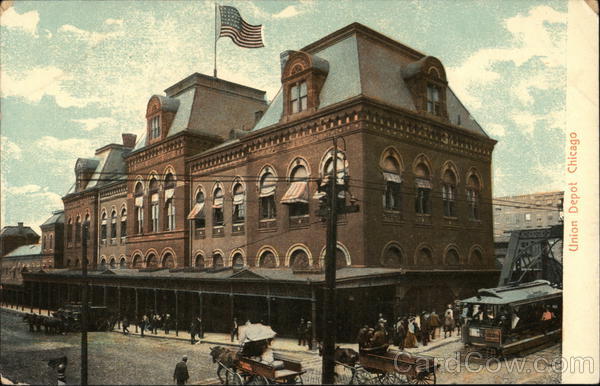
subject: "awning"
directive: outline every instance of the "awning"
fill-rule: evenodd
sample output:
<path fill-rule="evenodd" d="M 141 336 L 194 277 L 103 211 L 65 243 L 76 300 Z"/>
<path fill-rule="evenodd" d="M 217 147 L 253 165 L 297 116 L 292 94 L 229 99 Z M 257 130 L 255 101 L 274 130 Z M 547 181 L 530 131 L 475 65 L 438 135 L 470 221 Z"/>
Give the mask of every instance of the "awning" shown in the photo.
<path fill-rule="evenodd" d="M 107 220 L 105 219 L 104 218 L 101 222 L 102 225 L 106 225 L 107 224 Z"/>
<path fill-rule="evenodd" d="M 244 200 L 244 196 L 245 196 L 244 192 L 240 192 L 242 193 L 236 193 L 233 197 L 233 205 L 238 205 L 243 204 Z"/>
<path fill-rule="evenodd" d="M 399 184 L 402 182 L 401 176 L 400 175 L 395 173 L 383 172 L 383 176 L 385 181 L 387 181 Z"/>
<path fill-rule="evenodd" d="M 158 193 L 153 193 L 155 194 L 152 194 L 151 198 L 151 202 L 158 202 L 159 198 L 159 197 Z"/>
<path fill-rule="evenodd" d="M 173 188 L 165 190 L 165 201 L 169 200 L 169 199 L 173 198 L 174 194 L 174 189 Z"/>
<path fill-rule="evenodd" d="M 188 220 L 193 220 L 195 219 L 204 217 L 204 202 L 200 203 L 196 203 L 190 212 L 187 217 Z"/>
<path fill-rule="evenodd" d="M 304 203 L 308 203 L 308 185 L 306 181 L 294 181 L 291 185 L 282 198 L 281 203 L 285 204 Z"/>
<path fill-rule="evenodd" d="M 135 207 L 143 207 L 143 196 L 137 196 L 139 197 L 135 197 Z"/>
<path fill-rule="evenodd" d="M 431 181 L 424 179 L 420 178 L 416 178 L 415 181 L 417 188 L 428 189 L 432 189 Z"/>
<path fill-rule="evenodd" d="M 223 206 L 223 197 L 215 197 L 213 201 L 213 203 L 212 207 L 216 209 L 224 207 Z"/>
<path fill-rule="evenodd" d="M 122 222 L 127 220 L 127 216 L 121 216 L 121 220 Z"/>
<path fill-rule="evenodd" d="M 259 197 L 266 197 L 271 196 L 275 194 L 276 186 L 274 183 L 271 184 L 269 183 L 266 184 L 261 187 Z"/>

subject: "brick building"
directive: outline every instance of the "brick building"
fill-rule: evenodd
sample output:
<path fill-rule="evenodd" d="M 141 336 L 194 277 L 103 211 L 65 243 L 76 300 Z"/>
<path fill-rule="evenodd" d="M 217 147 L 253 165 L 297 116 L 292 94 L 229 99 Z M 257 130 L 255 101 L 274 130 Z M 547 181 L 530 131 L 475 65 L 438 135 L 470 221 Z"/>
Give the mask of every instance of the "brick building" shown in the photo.
<path fill-rule="evenodd" d="M 58 210 L 53 212 L 51 216 L 40 226 L 42 233 L 41 253 L 43 260 L 48 262 L 48 268 L 63 267 L 64 241 L 64 210 Z"/>
<path fill-rule="evenodd" d="M 17 226 L 4 226 L 0 232 L 0 257 L 6 255 L 20 246 L 38 243 L 41 237 L 32 229 L 28 226 L 24 226 L 22 222 L 18 222 Z"/>
<path fill-rule="evenodd" d="M 109 304 L 135 318 L 148 308 L 168 312 L 186 324 L 193 314 L 204 314 L 208 330 L 227 330 L 231 317 L 271 323 L 279 333 L 292 333 L 300 317 L 310 318 L 320 327 L 320 302 L 324 281 L 325 225 L 316 214 L 319 204 L 318 184 L 331 177 L 334 161 L 338 171 L 337 180 L 348 188 L 339 201 L 359 203 L 360 211 L 339 216 L 338 236 L 338 303 L 341 339 L 353 339 L 357 325 L 372 322 L 379 311 L 389 317 L 443 306 L 454 299 L 470 296 L 477 288 L 493 286 L 499 273 L 494 264 L 491 159 L 495 143 L 474 120 L 447 84 L 443 63 L 355 22 L 297 51 L 287 51 L 281 54 L 281 88 L 267 108 L 262 91 L 196 73 L 149 99 L 146 115 L 147 133 L 132 151 L 118 146 L 124 181 L 95 183 L 94 173 L 106 176 L 102 159 L 77 160 L 77 190 L 64 198 L 67 227 L 89 216 L 93 260 L 102 270 L 89 272 L 94 303 Z M 77 299 L 78 271 L 65 270 L 46 274 L 27 274 L 31 293 L 54 286 L 62 301 Z M 65 257 L 71 266 L 78 255 L 73 241 L 66 240 Z M 126 235 L 111 234 L 114 211 L 117 228 L 125 217 Z M 338 137 L 338 154 L 332 151 L 332 138 Z"/>

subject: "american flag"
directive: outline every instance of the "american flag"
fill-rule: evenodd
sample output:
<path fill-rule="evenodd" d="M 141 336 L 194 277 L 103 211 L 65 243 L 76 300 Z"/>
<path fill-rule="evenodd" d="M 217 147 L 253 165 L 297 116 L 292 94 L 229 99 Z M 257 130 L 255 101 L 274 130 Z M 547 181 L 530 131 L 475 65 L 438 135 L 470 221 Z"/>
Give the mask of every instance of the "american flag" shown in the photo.
<path fill-rule="evenodd" d="M 262 39 L 262 25 L 250 25 L 243 20 L 239 12 L 235 7 L 227 6 L 219 6 L 221 18 L 221 25 L 219 37 L 230 37 L 236 45 L 247 48 L 257 48 L 264 47 Z"/>

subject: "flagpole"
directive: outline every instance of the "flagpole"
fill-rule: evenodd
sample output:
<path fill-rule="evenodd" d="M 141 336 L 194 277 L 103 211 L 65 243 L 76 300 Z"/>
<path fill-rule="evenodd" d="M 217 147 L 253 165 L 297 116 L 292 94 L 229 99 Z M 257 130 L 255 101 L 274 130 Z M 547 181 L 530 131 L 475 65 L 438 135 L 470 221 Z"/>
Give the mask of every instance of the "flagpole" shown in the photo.
<path fill-rule="evenodd" d="M 217 78 L 217 39 L 218 41 L 217 32 L 217 4 L 215 1 L 215 30 L 214 49 L 214 77 Z"/>

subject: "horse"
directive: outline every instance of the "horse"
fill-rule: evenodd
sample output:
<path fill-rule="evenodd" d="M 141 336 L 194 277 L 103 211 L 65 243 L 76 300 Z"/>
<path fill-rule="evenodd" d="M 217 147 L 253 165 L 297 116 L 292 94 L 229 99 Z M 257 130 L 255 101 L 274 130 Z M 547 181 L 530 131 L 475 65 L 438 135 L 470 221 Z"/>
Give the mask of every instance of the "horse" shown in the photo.
<path fill-rule="evenodd" d="M 351 368 L 352 370 L 352 380 L 355 375 L 355 367 L 359 360 L 359 353 L 354 350 L 350 348 L 342 348 L 337 346 L 334 352 L 334 359 L 335 363 L 338 363 Z M 322 349 L 323 351 L 322 343 L 318 341 L 318 350 L 319 356 L 323 356 Z M 335 377 L 339 377 L 340 376 L 337 372 L 333 372 Z"/>
<path fill-rule="evenodd" d="M 226 382 L 221 376 L 221 372 L 225 366 L 226 367 L 235 369 L 238 359 L 239 355 L 237 351 L 232 350 L 222 346 L 210 347 L 210 355 L 212 358 L 213 363 L 218 363 L 217 375 L 222 384 Z"/>

